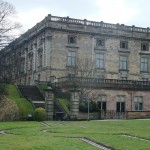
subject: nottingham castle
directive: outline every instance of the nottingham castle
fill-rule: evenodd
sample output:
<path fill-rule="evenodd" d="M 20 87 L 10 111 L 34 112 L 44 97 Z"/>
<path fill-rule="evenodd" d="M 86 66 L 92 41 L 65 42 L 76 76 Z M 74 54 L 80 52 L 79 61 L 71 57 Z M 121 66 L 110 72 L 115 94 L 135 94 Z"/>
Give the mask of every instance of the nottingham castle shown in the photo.
<path fill-rule="evenodd" d="M 74 80 L 76 85 L 82 85 L 89 90 L 93 89 L 89 97 L 92 97 L 95 101 L 99 102 L 99 106 L 101 110 L 113 110 L 118 112 L 133 111 L 149 111 L 150 109 L 150 51 L 150 29 L 133 26 L 129 26 L 122 24 L 114 24 L 104 23 L 103 21 L 99 22 L 75 19 L 67 17 L 60 17 L 48 15 L 48 16 L 6 47 L 0 51 L 0 82 L 12 82 L 18 85 L 35 85 L 42 82 L 54 82 L 63 87 L 70 88 L 71 86 L 70 82 Z"/>

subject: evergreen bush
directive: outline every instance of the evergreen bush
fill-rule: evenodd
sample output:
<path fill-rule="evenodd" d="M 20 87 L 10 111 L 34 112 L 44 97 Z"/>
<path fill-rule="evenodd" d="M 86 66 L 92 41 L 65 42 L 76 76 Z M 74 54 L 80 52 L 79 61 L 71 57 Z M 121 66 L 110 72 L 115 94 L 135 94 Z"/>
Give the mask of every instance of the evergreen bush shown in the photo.
<path fill-rule="evenodd" d="M 35 120 L 40 121 L 42 121 L 46 120 L 46 112 L 44 108 L 36 108 L 35 111 Z"/>

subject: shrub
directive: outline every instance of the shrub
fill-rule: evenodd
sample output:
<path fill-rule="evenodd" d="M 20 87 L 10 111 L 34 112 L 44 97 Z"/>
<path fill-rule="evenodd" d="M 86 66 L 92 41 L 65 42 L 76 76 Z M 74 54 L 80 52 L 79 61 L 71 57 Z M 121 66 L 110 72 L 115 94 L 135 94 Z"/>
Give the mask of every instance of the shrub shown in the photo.
<path fill-rule="evenodd" d="M 19 110 L 16 103 L 7 99 L 5 96 L 1 97 L 3 96 L 0 96 L 0 121 L 7 121 L 18 120 L 19 116 Z"/>
<path fill-rule="evenodd" d="M 46 120 L 46 112 L 44 108 L 39 108 L 35 109 L 35 120 L 39 121 L 43 121 Z"/>

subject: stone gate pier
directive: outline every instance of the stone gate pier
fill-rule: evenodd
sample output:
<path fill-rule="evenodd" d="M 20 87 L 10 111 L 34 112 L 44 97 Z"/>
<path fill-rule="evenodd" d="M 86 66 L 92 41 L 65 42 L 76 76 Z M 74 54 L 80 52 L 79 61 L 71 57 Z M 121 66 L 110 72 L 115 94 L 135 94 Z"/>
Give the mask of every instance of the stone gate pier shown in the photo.
<path fill-rule="evenodd" d="M 79 91 L 75 90 L 70 91 L 71 93 L 70 106 L 71 117 L 77 117 L 79 113 Z"/>
<path fill-rule="evenodd" d="M 53 120 L 54 112 L 54 95 L 51 87 L 48 87 L 48 89 L 45 89 L 45 106 L 47 118 L 49 120 Z"/>

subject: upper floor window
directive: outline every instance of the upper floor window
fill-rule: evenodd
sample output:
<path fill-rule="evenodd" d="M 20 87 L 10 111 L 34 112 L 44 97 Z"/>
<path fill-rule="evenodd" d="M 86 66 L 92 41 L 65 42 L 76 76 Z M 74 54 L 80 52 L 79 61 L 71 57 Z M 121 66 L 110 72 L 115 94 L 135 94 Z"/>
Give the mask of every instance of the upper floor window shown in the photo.
<path fill-rule="evenodd" d="M 42 67 L 42 60 L 43 56 L 42 58 L 42 53 L 38 53 L 38 67 Z"/>
<path fill-rule="evenodd" d="M 41 37 L 39 40 L 39 46 L 43 44 L 43 41 Z"/>
<path fill-rule="evenodd" d="M 127 56 L 120 56 L 120 65 L 119 69 L 122 70 L 127 70 L 127 60 L 128 60 Z"/>
<path fill-rule="evenodd" d="M 96 47 L 100 47 L 105 45 L 105 43 L 104 39 L 96 39 Z"/>
<path fill-rule="evenodd" d="M 143 72 L 148 72 L 148 58 L 146 57 L 141 57 L 141 59 L 140 70 Z"/>
<path fill-rule="evenodd" d="M 121 80 L 127 80 L 127 77 L 121 77 Z"/>
<path fill-rule="evenodd" d="M 68 44 L 76 44 L 77 42 L 77 37 L 73 35 L 69 35 L 68 38 Z"/>
<path fill-rule="evenodd" d="M 32 70 L 33 62 L 32 57 L 29 61 L 29 70 Z"/>
<path fill-rule="evenodd" d="M 76 65 L 76 52 L 74 51 L 70 51 L 68 52 L 68 56 L 67 65 L 70 66 L 75 67 Z"/>
<path fill-rule="evenodd" d="M 24 72 L 25 64 L 25 59 L 22 59 L 21 62 L 20 67 L 21 65 L 20 69 L 20 72 Z"/>
<path fill-rule="evenodd" d="M 103 69 L 104 69 L 104 54 L 102 54 L 98 53 L 97 55 L 96 53 L 96 68 Z"/>
<path fill-rule="evenodd" d="M 142 81 L 149 81 L 148 78 L 142 78 Z"/>
<path fill-rule="evenodd" d="M 141 46 L 141 50 L 144 51 L 148 51 L 149 50 L 148 43 L 142 43 Z"/>
<path fill-rule="evenodd" d="M 120 44 L 120 48 L 127 49 L 128 49 L 128 42 L 126 41 L 121 41 Z"/>
<path fill-rule="evenodd" d="M 33 50 L 33 44 L 30 45 L 30 50 Z"/>
<path fill-rule="evenodd" d="M 135 96 L 134 99 L 135 110 L 143 110 L 143 97 L 141 96 Z"/>

